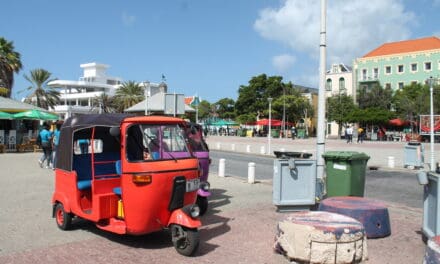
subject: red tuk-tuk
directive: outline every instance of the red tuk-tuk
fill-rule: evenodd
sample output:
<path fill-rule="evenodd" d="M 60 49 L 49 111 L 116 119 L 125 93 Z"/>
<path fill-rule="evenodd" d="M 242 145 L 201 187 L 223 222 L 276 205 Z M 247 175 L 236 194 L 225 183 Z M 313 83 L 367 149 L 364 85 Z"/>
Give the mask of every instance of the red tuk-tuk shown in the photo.
<path fill-rule="evenodd" d="M 190 146 L 192 151 L 199 161 L 199 166 L 201 170 L 200 181 L 200 187 L 197 193 L 197 200 L 196 202 L 200 209 L 200 215 L 203 216 L 206 212 L 208 208 L 208 198 L 211 194 L 210 190 L 210 185 L 208 181 L 209 171 L 209 167 L 211 163 L 211 160 L 209 156 L 209 148 L 203 137 L 203 130 L 201 125 L 194 123 L 188 122 L 187 125 L 188 129 L 187 133 L 189 140 Z"/>
<path fill-rule="evenodd" d="M 200 182 L 199 176 L 200 171 L 198 161 L 188 147 L 188 141 L 185 131 L 185 123 L 182 119 L 159 116 L 141 116 L 137 117 L 125 114 L 91 114 L 72 117 L 66 120 L 61 128 L 60 141 L 57 151 L 57 158 L 55 169 L 55 188 L 52 199 L 54 217 L 59 228 L 65 230 L 70 229 L 73 217 L 79 217 L 94 222 L 98 228 L 118 234 L 141 235 L 165 229 L 170 229 L 173 245 L 180 254 L 188 256 L 194 253 L 199 243 L 198 229 L 201 225 L 199 218 L 200 208 L 195 204 Z"/>

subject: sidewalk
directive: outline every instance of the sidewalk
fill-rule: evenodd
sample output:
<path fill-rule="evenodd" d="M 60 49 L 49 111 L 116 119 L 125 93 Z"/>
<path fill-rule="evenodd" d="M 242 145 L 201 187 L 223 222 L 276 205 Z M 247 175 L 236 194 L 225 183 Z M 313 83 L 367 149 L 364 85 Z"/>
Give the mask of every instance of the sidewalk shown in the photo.
<path fill-rule="evenodd" d="M 421 231 L 422 224 L 423 210 L 419 208 L 415 208 L 404 206 L 400 204 L 385 202 L 389 211 L 391 226 L 391 235 L 385 238 L 375 239 L 369 239 L 367 243 L 368 247 L 369 263 L 421 263 L 425 252 L 425 245 L 422 240 Z M 405 142 L 378 142 L 366 141 L 362 144 L 348 144 L 342 140 L 326 140 L 325 150 L 342 150 L 363 152 L 371 157 L 368 163 L 368 167 L 373 166 L 383 169 L 400 171 L 401 170 L 412 170 L 403 168 L 404 150 Z M 248 138 L 242 137 L 208 136 L 207 141 L 211 149 L 220 149 L 225 151 L 248 152 L 249 148 L 251 154 L 261 154 L 261 148 L 263 147 L 267 150 L 268 142 L 267 138 Z M 310 138 L 308 139 L 271 139 L 271 151 L 277 150 L 294 151 L 313 153 L 312 157 L 316 157 L 316 138 Z M 231 192 L 237 192 L 237 196 L 233 195 L 235 204 L 247 203 L 241 199 L 243 194 L 254 188 L 253 184 L 246 187 L 242 180 L 234 179 L 238 182 L 232 186 L 224 186 L 226 182 L 231 180 L 228 178 L 220 178 L 212 171 L 209 179 L 214 189 L 220 186 Z M 270 206 L 272 199 L 272 186 L 268 184 L 260 184 L 265 191 L 264 194 L 260 191 L 249 200 L 253 202 L 265 197 L 264 203 L 267 209 L 255 213 L 262 217 L 261 215 L 268 215 L 275 214 L 277 220 L 284 216 L 278 213 L 273 213 L 274 207 Z M 388 159 L 390 156 L 394 157 L 395 163 L 395 168 L 389 168 Z M 430 147 L 425 145 L 425 158 L 430 154 L 426 149 Z M 270 223 L 259 223 L 264 226 Z M 276 225 L 275 218 L 272 227 Z M 241 220 L 245 222 L 250 218 Z M 252 209 L 248 208 L 244 211 Z"/>
<path fill-rule="evenodd" d="M 92 225 L 84 223 L 74 230 L 67 232 L 59 231 L 52 217 L 50 200 L 53 189 L 53 171 L 39 168 L 36 160 L 42 153 L 0 153 L 0 168 L 7 168 L 0 178 L 3 193 L 0 205 L 0 263 L 150 263 L 244 263 L 260 263 L 275 264 L 290 263 L 283 256 L 274 253 L 272 248 L 277 224 L 287 214 L 277 213 L 272 201 L 272 185 L 268 183 L 249 184 L 243 180 L 231 177 L 219 177 L 214 170 L 210 172 L 209 180 L 212 188 L 212 195 L 209 199 L 209 208 L 207 213 L 202 219 L 199 250 L 194 258 L 186 258 L 176 253 L 168 237 L 162 233 L 139 237 L 120 236 L 101 231 Z M 425 247 L 419 232 L 422 224 L 422 209 L 387 203 L 390 215 L 392 234 L 385 238 L 368 240 L 369 263 L 381 264 L 422 263 Z M 230 137 L 238 142 L 242 142 L 242 138 Z"/>

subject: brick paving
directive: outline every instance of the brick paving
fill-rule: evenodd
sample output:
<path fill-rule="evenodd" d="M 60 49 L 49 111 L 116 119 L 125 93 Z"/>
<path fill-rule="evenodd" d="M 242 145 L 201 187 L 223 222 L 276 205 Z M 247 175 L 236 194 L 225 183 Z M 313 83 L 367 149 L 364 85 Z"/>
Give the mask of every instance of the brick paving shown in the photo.
<path fill-rule="evenodd" d="M 192 258 L 182 257 L 173 249 L 168 233 L 162 232 L 138 237 L 114 235 L 100 230 L 88 223 L 79 221 L 74 230 L 65 232 L 58 229 L 51 215 L 50 199 L 53 189 L 53 171 L 38 168 L 37 159 L 40 153 L 0 154 L 0 168 L 2 168 L 0 179 L 1 192 L 0 207 L 0 263 L 196 263 L 289 263 L 285 258 L 273 252 L 272 247 L 277 222 L 286 215 L 276 212 L 272 202 L 272 187 L 270 183 L 247 184 L 244 180 L 231 177 L 220 178 L 214 171 L 210 173 L 210 180 L 213 193 L 207 215 L 202 218 L 203 226 L 200 231 L 201 241 L 198 253 Z M 421 263 L 426 245 L 421 240 L 422 209 L 404 206 L 400 204 L 387 202 L 391 220 L 392 235 L 385 238 L 368 240 L 369 263 Z M 369 164 L 387 168 L 387 158 L 390 154 L 400 158 L 404 143 L 386 142 L 366 142 L 360 146 L 355 144 L 349 145 L 340 141 L 329 141 L 326 145 L 327 150 L 345 148 L 356 151 L 361 150 L 371 156 L 381 156 L 371 158 Z M 237 151 L 241 149 L 245 152 L 248 144 L 258 151 L 259 144 L 264 145 L 266 138 L 248 139 L 236 137 L 208 137 L 208 142 L 212 149 L 219 142 L 224 147 L 232 147 L 226 144 L 234 143 Z M 291 151 L 314 151 L 313 139 L 301 140 L 280 139 L 271 141 L 274 148 L 285 148 Z M 396 157 L 396 170 L 400 166 Z"/>

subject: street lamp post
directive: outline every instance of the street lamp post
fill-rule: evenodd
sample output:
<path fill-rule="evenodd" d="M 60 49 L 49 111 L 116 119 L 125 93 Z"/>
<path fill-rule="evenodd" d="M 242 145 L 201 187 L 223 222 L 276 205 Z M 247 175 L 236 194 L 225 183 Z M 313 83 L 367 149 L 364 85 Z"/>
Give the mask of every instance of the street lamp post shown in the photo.
<path fill-rule="evenodd" d="M 145 102 L 145 114 L 147 117 L 148 113 L 148 100 L 150 93 L 150 83 L 149 81 L 145 81 L 143 82 L 144 86 L 144 90 Z"/>
<path fill-rule="evenodd" d="M 430 150 L 431 154 L 430 159 L 431 157 L 430 163 L 431 161 L 430 167 L 431 171 L 435 171 L 435 166 L 434 162 L 435 158 L 434 153 L 434 139 L 435 141 L 434 134 L 434 119 L 433 100 L 433 84 L 434 80 L 432 76 L 431 76 L 428 81 L 430 86 Z"/>
<path fill-rule="evenodd" d="M 270 156 L 271 150 L 271 103 L 273 99 L 274 98 L 268 98 L 269 106 L 269 119 L 268 136 L 268 153 Z"/>
<path fill-rule="evenodd" d="M 284 137 L 287 137 L 286 130 L 285 112 L 286 108 L 285 110 L 285 87 L 286 86 L 282 85 L 283 89 L 283 118 L 282 122 L 283 128 L 283 133 Z"/>

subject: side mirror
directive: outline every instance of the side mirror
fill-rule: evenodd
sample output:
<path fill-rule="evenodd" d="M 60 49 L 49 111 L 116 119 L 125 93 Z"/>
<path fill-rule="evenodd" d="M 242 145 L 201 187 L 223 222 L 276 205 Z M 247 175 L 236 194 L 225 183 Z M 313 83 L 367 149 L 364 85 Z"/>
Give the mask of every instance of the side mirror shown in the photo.
<path fill-rule="evenodd" d="M 191 134 L 195 135 L 197 132 L 197 128 L 193 126 L 191 126 Z"/>
<path fill-rule="evenodd" d="M 118 127 L 111 127 L 109 130 L 110 135 L 114 137 L 119 137 L 120 135 L 120 128 Z"/>

